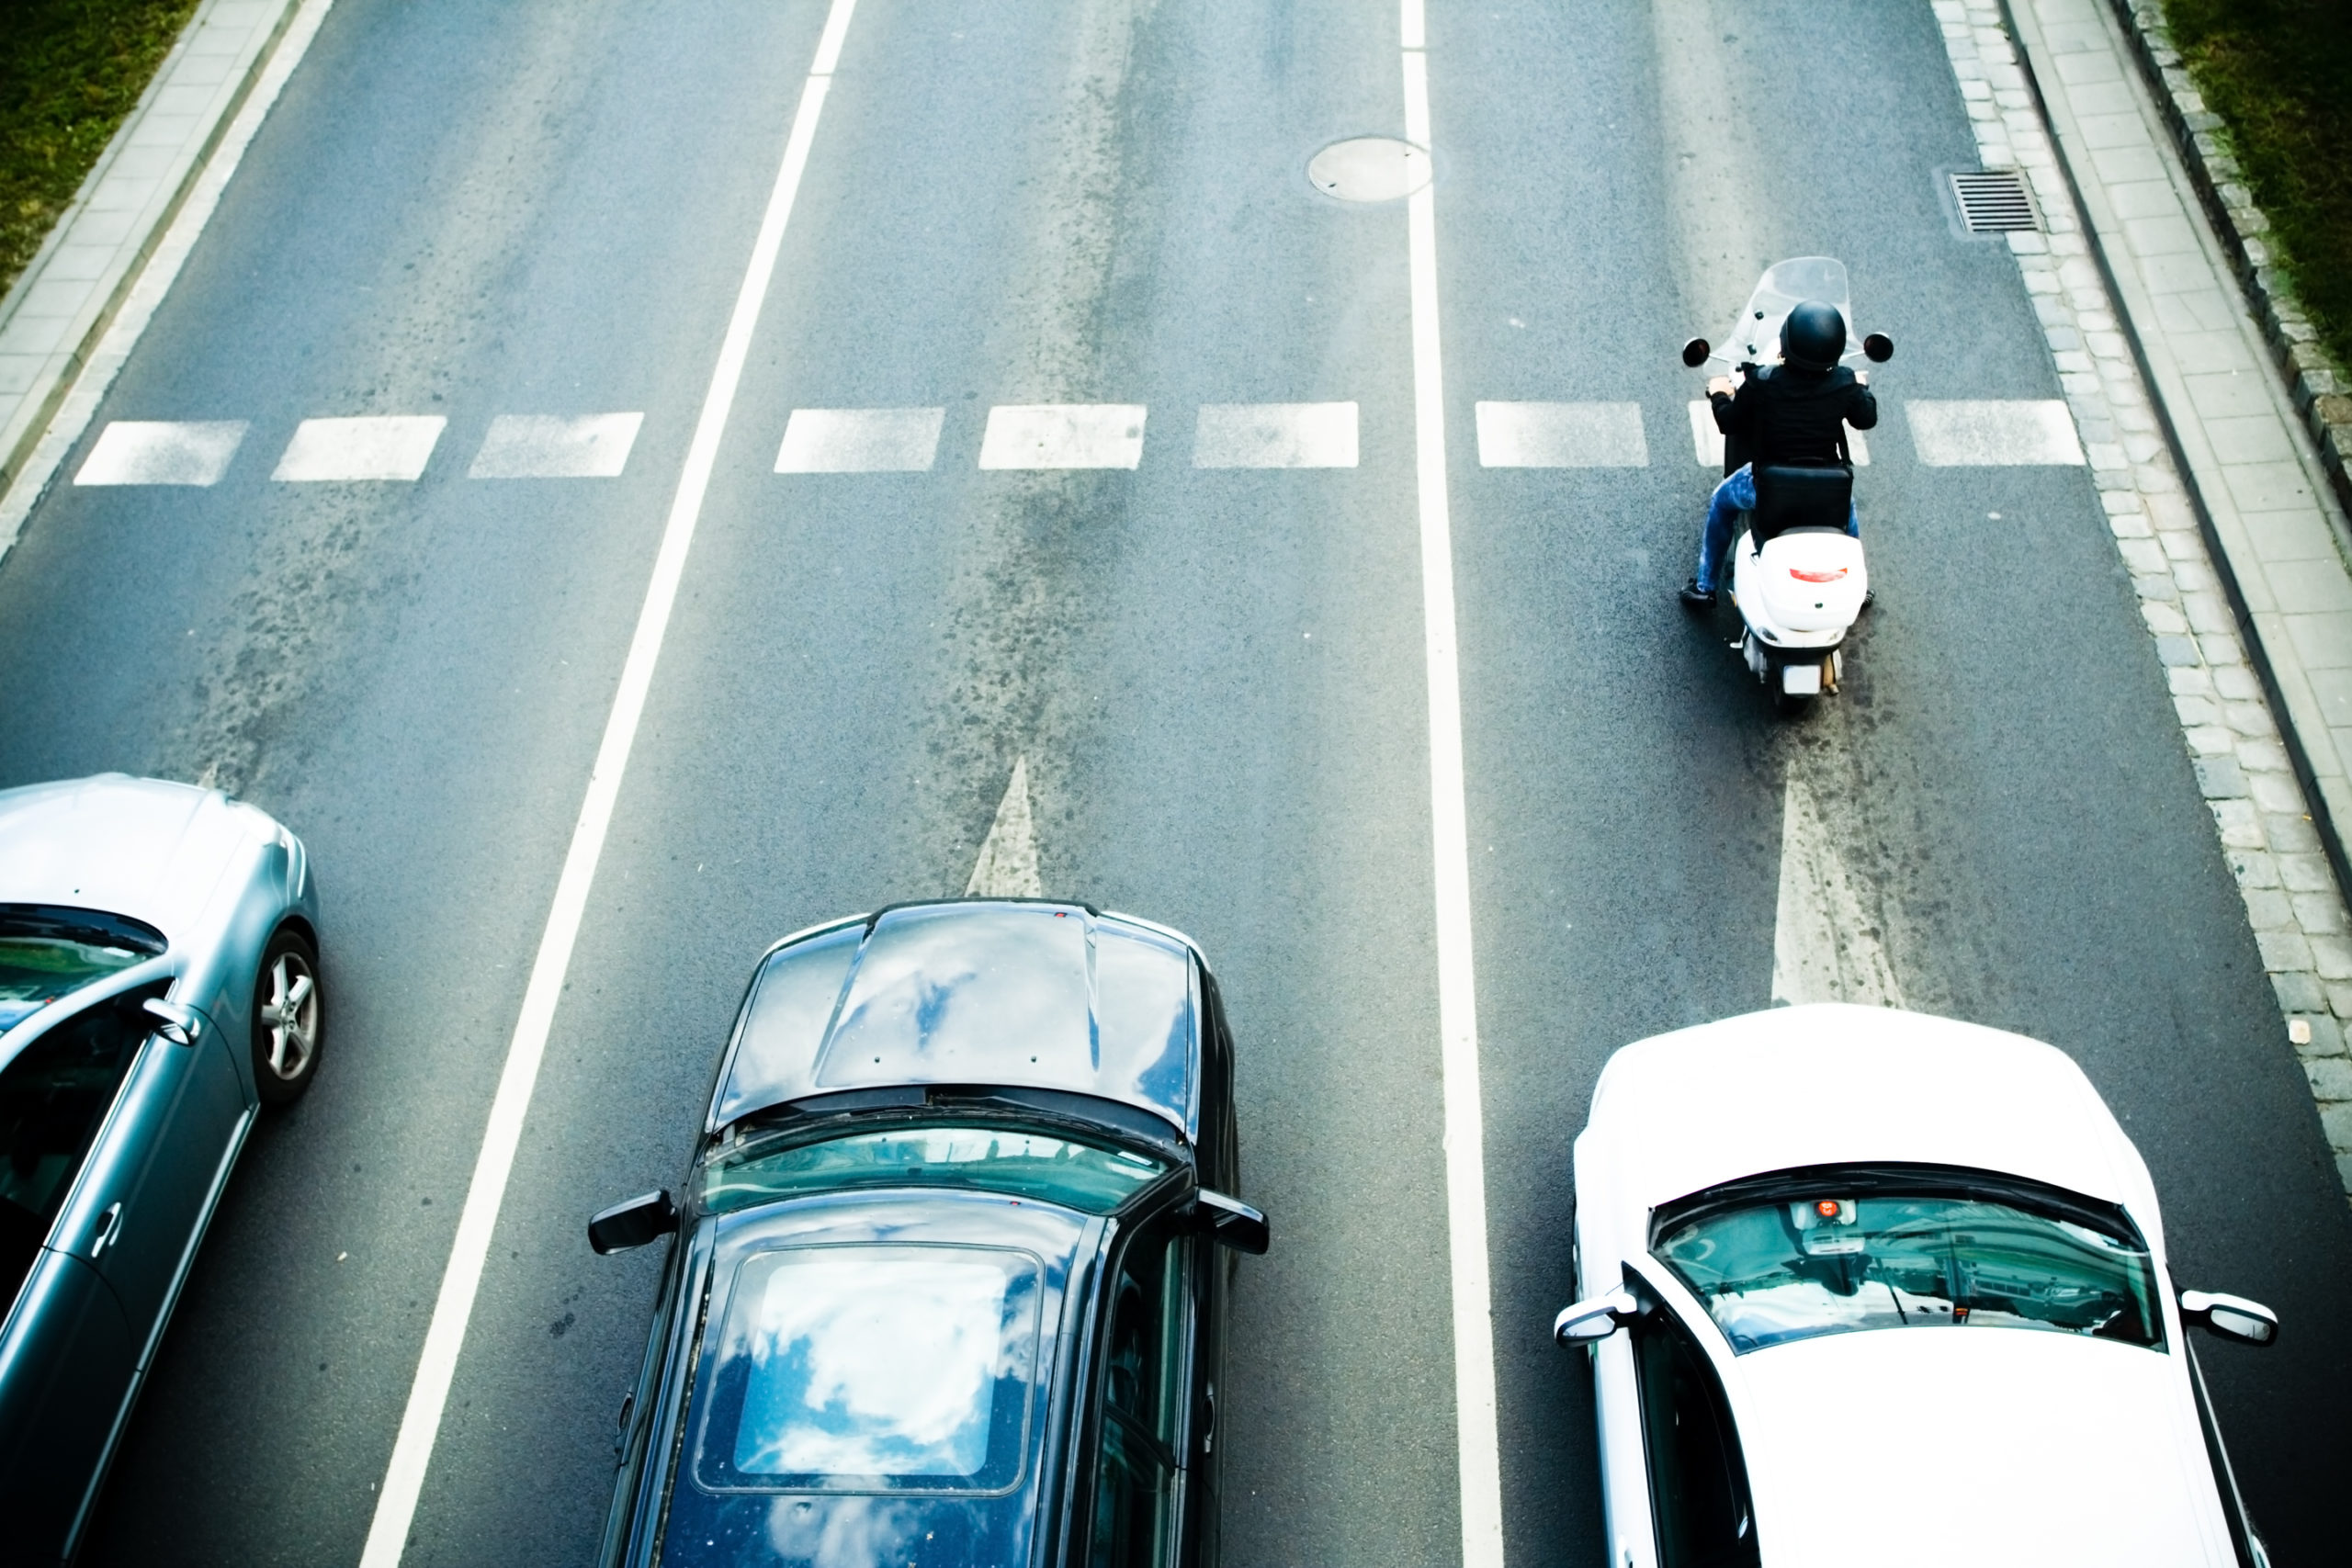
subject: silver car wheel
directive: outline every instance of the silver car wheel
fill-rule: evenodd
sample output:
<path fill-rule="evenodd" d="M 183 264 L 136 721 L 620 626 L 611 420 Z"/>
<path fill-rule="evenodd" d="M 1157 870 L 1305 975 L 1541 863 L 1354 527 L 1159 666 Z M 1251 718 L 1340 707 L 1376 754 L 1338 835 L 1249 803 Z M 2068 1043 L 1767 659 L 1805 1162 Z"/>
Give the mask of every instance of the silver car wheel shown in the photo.
<path fill-rule="evenodd" d="M 304 955 L 288 947 L 277 952 L 266 976 L 269 995 L 261 1010 L 260 1019 L 267 1038 L 266 1066 L 282 1081 L 291 1082 L 301 1077 L 308 1069 L 316 1049 L 319 1008 L 316 980 Z"/>

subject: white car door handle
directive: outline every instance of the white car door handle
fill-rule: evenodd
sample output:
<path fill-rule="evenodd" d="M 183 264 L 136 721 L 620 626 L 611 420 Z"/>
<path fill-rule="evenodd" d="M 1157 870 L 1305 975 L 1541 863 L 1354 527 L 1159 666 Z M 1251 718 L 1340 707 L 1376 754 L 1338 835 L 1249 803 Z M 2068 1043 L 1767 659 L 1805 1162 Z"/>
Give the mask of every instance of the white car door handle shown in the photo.
<path fill-rule="evenodd" d="M 96 1259 L 118 1240 L 121 1225 L 123 1203 L 118 1200 L 103 1212 L 101 1227 L 92 1247 L 91 1257 Z"/>

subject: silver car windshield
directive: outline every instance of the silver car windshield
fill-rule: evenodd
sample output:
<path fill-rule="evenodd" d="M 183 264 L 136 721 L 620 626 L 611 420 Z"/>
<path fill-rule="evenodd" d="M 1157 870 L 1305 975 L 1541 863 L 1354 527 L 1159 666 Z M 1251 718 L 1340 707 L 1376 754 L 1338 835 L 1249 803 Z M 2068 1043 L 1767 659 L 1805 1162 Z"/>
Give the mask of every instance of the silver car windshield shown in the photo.
<path fill-rule="evenodd" d="M 143 924 L 95 911 L 35 905 L 0 904 L 0 1030 L 6 1030 L 64 995 L 166 951 L 163 935 Z"/>
<path fill-rule="evenodd" d="M 2157 1347 L 2163 1337 L 2150 1256 L 2135 1242 L 2077 1222 L 1984 1198 L 1808 1192 L 1804 1196 L 1709 1208 L 1684 1224 L 1666 1219 L 1654 1251 L 1700 1299 L 1737 1353 L 1821 1335 L 1869 1329 L 1993 1326 L 2061 1332 Z"/>
<path fill-rule="evenodd" d="M 704 1168 L 701 1197 L 705 1212 L 724 1213 L 755 1203 L 831 1191 L 878 1187 L 922 1187 L 973 1189 L 1046 1201 L 1091 1213 L 1108 1214 L 1170 1168 L 1165 1163 L 1140 1154 L 1012 1127 L 938 1125 L 918 1123 L 781 1146 L 756 1141 L 708 1161 Z"/>
<path fill-rule="evenodd" d="M 1040 1260 L 1023 1251 L 979 1247 L 859 1244 L 782 1248 L 753 1253 L 737 1266 L 707 1366 L 692 1474 L 703 1490 L 990 1494 L 1009 1491 L 1020 1482 L 1038 1366 Z"/>

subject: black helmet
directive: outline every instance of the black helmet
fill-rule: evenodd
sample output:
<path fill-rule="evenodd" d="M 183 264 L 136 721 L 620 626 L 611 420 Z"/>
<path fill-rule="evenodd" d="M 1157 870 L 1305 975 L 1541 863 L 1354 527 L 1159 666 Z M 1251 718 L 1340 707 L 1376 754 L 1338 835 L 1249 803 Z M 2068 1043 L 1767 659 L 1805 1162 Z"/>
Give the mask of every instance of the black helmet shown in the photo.
<path fill-rule="evenodd" d="M 1792 308 L 1783 322 L 1781 342 L 1783 362 L 1801 369 L 1825 372 L 1835 367 L 1843 353 L 1847 335 L 1846 324 L 1837 309 L 1821 301 L 1805 301 Z"/>

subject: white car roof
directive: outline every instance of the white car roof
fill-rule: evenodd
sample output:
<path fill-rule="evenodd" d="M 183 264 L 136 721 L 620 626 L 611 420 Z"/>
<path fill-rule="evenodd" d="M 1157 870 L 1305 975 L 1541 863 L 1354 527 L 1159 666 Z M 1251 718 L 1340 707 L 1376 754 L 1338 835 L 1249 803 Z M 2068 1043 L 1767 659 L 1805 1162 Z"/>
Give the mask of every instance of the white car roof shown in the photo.
<path fill-rule="evenodd" d="M 1602 1202 L 1619 1245 L 1644 1250 L 1650 1211 L 1680 1197 L 1742 1178 L 1800 1166 L 1908 1161 L 2013 1174 L 2127 1207 L 2161 1257 L 2154 1194 L 2144 1165 L 2088 1080 L 2070 1058 L 2052 1046 L 2002 1031 L 1895 1010 L 1820 1004 L 1770 1010 L 1639 1041 L 1614 1053 L 1600 1077 L 1576 1158 L 1579 1203 Z"/>
<path fill-rule="evenodd" d="M 2068 1568 L 2154 1568 L 2192 1564 L 2223 1568 L 2235 1561 L 2190 1394 L 2171 1354 L 2120 1343 L 2019 1328 L 1942 1328 L 1860 1330 L 1778 1345 L 1736 1358 L 1729 1392 L 1747 1471 L 1765 1568 L 1875 1562 L 1921 1568 L 1981 1568 L 2002 1563 L 2066 1564 Z"/>

